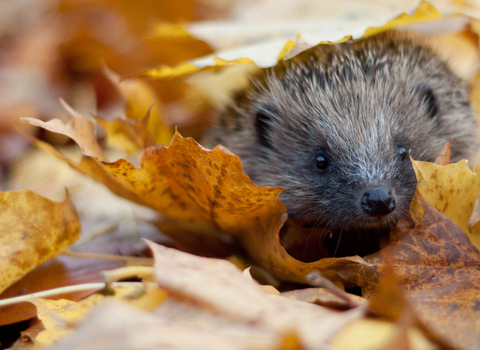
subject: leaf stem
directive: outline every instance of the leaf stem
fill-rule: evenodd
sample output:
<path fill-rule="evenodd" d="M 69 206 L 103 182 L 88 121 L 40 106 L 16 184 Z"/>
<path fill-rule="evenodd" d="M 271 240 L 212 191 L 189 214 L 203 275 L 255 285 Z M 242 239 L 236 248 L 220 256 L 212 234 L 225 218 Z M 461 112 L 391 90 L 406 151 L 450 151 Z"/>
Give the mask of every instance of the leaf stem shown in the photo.
<path fill-rule="evenodd" d="M 32 293 L 25 295 L 14 297 L 6 299 L 0 300 L 0 307 L 16 304 L 22 302 L 27 302 L 33 299 L 37 298 L 41 298 L 50 297 L 56 295 L 77 292 L 89 290 L 99 290 L 106 287 L 105 283 L 101 282 L 96 283 L 80 284 L 52 289 L 39 292 Z M 112 284 L 113 287 L 122 286 L 143 286 L 143 282 L 116 282 Z"/>
<path fill-rule="evenodd" d="M 134 257 L 130 256 L 112 255 L 106 254 L 84 253 L 75 252 L 69 251 L 62 253 L 67 256 L 78 258 L 89 258 L 107 260 L 118 261 L 122 261 L 137 265 L 138 266 L 153 266 L 153 258 Z"/>

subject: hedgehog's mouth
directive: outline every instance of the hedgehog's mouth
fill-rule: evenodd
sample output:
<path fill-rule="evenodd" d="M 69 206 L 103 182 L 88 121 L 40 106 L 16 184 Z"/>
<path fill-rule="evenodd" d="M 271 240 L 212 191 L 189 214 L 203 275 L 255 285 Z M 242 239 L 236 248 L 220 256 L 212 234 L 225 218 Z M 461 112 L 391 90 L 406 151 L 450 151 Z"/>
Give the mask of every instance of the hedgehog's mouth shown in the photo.
<path fill-rule="evenodd" d="M 376 217 L 371 217 L 366 220 L 360 220 L 353 222 L 349 227 L 333 228 L 330 231 L 320 227 L 315 227 L 310 223 L 303 223 L 290 219 L 281 231 L 281 243 L 289 254 L 293 257 L 304 262 L 310 262 L 317 261 L 323 258 L 341 257 L 358 255 L 362 257 L 376 252 L 386 246 L 389 242 L 390 232 L 390 228 L 396 225 L 398 218 Z M 291 224 L 296 225 L 301 224 L 301 230 L 297 229 L 291 229 Z"/>

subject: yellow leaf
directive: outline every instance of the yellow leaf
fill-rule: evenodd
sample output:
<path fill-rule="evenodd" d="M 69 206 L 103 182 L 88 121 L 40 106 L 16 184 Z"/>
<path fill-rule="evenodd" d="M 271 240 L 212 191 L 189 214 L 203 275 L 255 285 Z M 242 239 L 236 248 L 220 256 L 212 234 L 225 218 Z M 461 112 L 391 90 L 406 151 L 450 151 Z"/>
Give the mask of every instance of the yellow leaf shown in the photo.
<path fill-rule="evenodd" d="M 428 3 L 423 0 L 415 11 L 412 16 L 404 13 L 380 27 L 370 27 L 366 29 L 364 34 L 362 38 L 366 38 L 391 29 L 399 28 L 408 24 L 427 21 L 438 20 L 442 18 L 441 13 Z"/>
<path fill-rule="evenodd" d="M 361 350 L 378 349 L 387 342 L 390 338 L 394 336 L 398 326 L 388 322 L 380 320 L 366 319 L 361 319 L 353 322 L 345 327 L 336 335 L 331 344 L 335 349 L 342 350 Z M 433 344 L 416 328 L 412 328 L 408 332 L 409 345 L 411 350 L 433 350 L 439 348 Z"/>
<path fill-rule="evenodd" d="M 477 172 L 480 168 L 475 168 L 476 172 L 472 172 L 468 166 L 466 161 L 462 160 L 457 163 L 445 166 L 441 166 L 431 163 L 416 161 L 412 162 L 418 181 L 418 191 L 425 199 L 430 204 L 446 216 L 457 225 L 472 239 L 472 235 L 469 230 L 468 223 L 474 207 L 475 202 L 480 192 L 480 176 Z"/>
<path fill-rule="evenodd" d="M 22 277 L 28 272 L 45 261 L 63 252 L 78 239 L 81 231 L 81 226 L 79 218 L 68 193 L 63 202 L 53 202 L 31 191 L 25 190 L 21 191 L 4 192 L 0 193 L 0 225 L 1 229 L 0 248 L 0 291 L 4 290 Z"/>
<path fill-rule="evenodd" d="M 295 48 L 295 45 L 303 33 L 300 31 L 299 35 L 295 41 L 288 40 L 280 47 L 273 45 L 270 50 L 264 52 L 259 50 L 272 43 L 267 42 L 257 47 L 247 47 L 242 50 L 236 47 L 230 51 L 224 51 L 220 53 L 229 59 L 222 59 L 219 52 L 208 57 L 204 57 L 186 62 L 183 62 L 175 66 L 164 66 L 148 70 L 137 75 L 141 76 L 145 75 L 157 79 L 177 77 L 189 74 L 206 69 L 213 69 L 234 64 L 249 64 L 254 62 L 262 67 L 267 67 L 259 63 L 258 53 L 262 53 L 266 56 L 274 54 L 276 59 L 279 60 L 289 56 L 290 51 Z M 410 24 L 438 20 L 443 16 L 431 5 L 426 2 L 421 2 L 418 7 L 412 15 L 403 13 L 379 27 L 367 27 L 362 36 L 357 39 L 366 38 L 385 31 L 398 28 Z M 305 45 L 304 49 L 319 44 L 333 44 L 339 42 L 343 42 L 351 37 L 344 35 L 339 40 L 327 41 L 318 40 Z M 182 28 L 171 28 L 166 31 L 164 27 L 163 32 L 170 35 L 184 35 L 185 30 Z M 263 59 L 260 61 L 271 62 L 273 63 L 267 66 L 275 65 L 270 59 Z M 257 59 L 253 59 L 254 55 Z"/>
<path fill-rule="evenodd" d="M 142 286 L 137 287 L 129 286 L 118 286 L 114 288 L 115 295 L 106 297 L 98 293 L 92 295 L 78 302 L 61 299 L 62 300 L 53 300 L 38 298 L 31 301 L 37 308 L 37 316 L 43 323 L 45 330 L 39 333 L 36 338 L 35 343 L 40 346 L 44 346 L 48 345 L 70 333 L 73 325 L 84 319 L 87 314 L 95 307 L 106 300 L 114 298 L 123 300 L 141 309 L 149 311 L 157 307 L 163 302 L 167 295 L 166 291 L 162 290 L 155 283 L 149 283 Z M 136 292 L 132 297 L 132 292 Z"/>
<path fill-rule="evenodd" d="M 122 148 L 128 153 L 133 153 L 151 146 L 155 144 L 155 143 L 147 127 L 150 115 L 150 108 L 145 116 L 141 121 L 137 123 L 129 120 L 117 118 L 112 121 L 109 121 L 99 117 L 95 117 L 95 119 L 106 131 L 109 144 L 115 146 Z"/>
<path fill-rule="evenodd" d="M 150 116 L 147 124 L 148 130 L 153 137 L 155 143 L 168 144 L 170 141 L 173 134 L 172 128 L 165 123 L 161 101 L 157 97 L 152 89 L 146 82 L 139 79 L 129 79 L 118 84 L 119 89 L 126 100 L 126 117 L 139 123 L 145 116 L 150 107 L 153 105 L 150 112 Z"/>

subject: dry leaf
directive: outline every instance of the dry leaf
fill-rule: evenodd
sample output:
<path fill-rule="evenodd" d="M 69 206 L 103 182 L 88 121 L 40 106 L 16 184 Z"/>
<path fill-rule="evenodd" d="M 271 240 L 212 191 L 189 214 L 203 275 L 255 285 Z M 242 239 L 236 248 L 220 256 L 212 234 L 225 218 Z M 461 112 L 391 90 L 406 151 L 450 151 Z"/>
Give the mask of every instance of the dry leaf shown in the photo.
<path fill-rule="evenodd" d="M 118 261 L 91 259 L 82 259 L 74 258 L 64 255 L 60 255 L 43 263 L 28 273 L 20 280 L 5 290 L 0 296 L 3 299 L 18 296 L 23 294 L 27 291 L 32 293 L 77 284 L 99 282 L 104 282 L 99 271 L 114 269 L 123 266 L 123 262 Z M 30 319 L 37 314 L 35 307 L 31 304 L 26 302 L 0 308 L 0 312 L 2 316 L 0 319 L 0 326 L 11 324 Z M 53 299 L 65 299 L 73 301 L 78 301 L 94 293 L 93 289 L 88 291 L 72 292 L 56 295 Z"/>
<path fill-rule="evenodd" d="M 0 224 L 2 228 L 2 235 L 0 241 L 0 268 L 1 274 L 0 291 L 4 290 L 22 277 L 28 272 L 45 261 L 63 252 L 78 239 L 81 231 L 78 215 L 70 199 L 68 192 L 63 202 L 53 202 L 30 191 L 24 190 L 20 191 L 4 192 L 0 193 Z"/>
<path fill-rule="evenodd" d="M 480 343 L 480 323 L 475 320 L 480 319 L 480 311 L 478 307 L 480 292 L 480 253 L 470 242 L 465 234 L 451 221 L 423 200 L 425 216 L 421 224 L 413 229 L 398 226 L 392 234 L 390 245 L 377 253 L 364 257 L 369 265 L 359 265 L 336 270 L 342 277 L 356 284 L 362 288 L 363 295 L 368 296 L 377 289 L 380 274 L 384 272 L 386 258 L 391 263 L 412 307 L 414 312 L 426 327 L 439 337 L 460 348 L 470 348 Z"/>
<path fill-rule="evenodd" d="M 248 45 L 243 47 L 238 45 L 233 49 L 217 52 L 213 55 L 181 63 L 174 67 L 161 67 L 141 73 L 157 79 L 169 77 L 176 77 L 192 73 L 206 68 L 226 66 L 236 64 L 247 64 L 254 63 L 260 67 L 270 67 L 275 65 L 279 59 L 283 59 L 293 49 L 297 55 L 300 51 L 295 47 L 297 42 L 303 51 L 320 43 L 342 42 L 352 37 L 356 39 L 371 36 L 384 31 L 405 26 L 409 24 L 435 20 L 442 18 L 441 14 L 432 6 L 425 2 L 421 3 L 412 15 L 402 14 L 389 21 L 399 10 L 383 12 L 374 20 L 371 13 L 360 19 L 357 13 L 354 18 L 346 16 L 339 24 L 339 19 L 307 20 L 291 23 L 287 31 L 284 23 L 270 23 L 270 31 L 276 34 L 268 36 L 268 23 L 261 21 L 261 26 L 250 28 L 250 35 L 255 36 L 255 40 L 247 40 Z M 221 22 L 216 25 L 212 23 L 209 28 L 206 24 L 190 25 L 187 30 L 203 40 L 207 41 L 213 45 L 219 41 L 219 33 L 236 34 L 235 39 L 241 38 L 245 36 L 244 32 L 251 26 L 242 22 L 231 25 Z M 267 38 L 263 40 L 258 33 L 267 30 Z M 232 44 L 232 37 L 224 39 L 228 46 Z M 282 34 L 279 39 L 279 26 Z M 300 33 L 301 40 L 296 36 Z M 159 37 L 163 36 L 161 31 Z"/>
<path fill-rule="evenodd" d="M 480 194 L 479 196 L 475 202 L 471 217 L 470 217 L 468 225 L 470 234 L 469 233 L 469 237 L 471 241 L 477 248 L 480 247 Z"/>
<path fill-rule="evenodd" d="M 224 260 L 203 258 L 180 252 L 173 249 L 149 243 L 155 258 L 155 266 L 158 284 L 174 295 L 189 300 L 196 305 L 242 323 L 255 324 L 259 327 L 285 335 L 289 333 L 297 334 L 301 343 L 307 348 L 315 348 L 323 344 L 343 325 L 358 317 L 362 312 L 363 308 L 359 307 L 343 313 L 334 312 L 328 309 L 297 301 L 266 292 L 251 279 L 247 278 L 232 264 Z"/>
<path fill-rule="evenodd" d="M 49 345 L 62 338 L 73 330 L 72 326 L 84 319 L 87 314 L 107 299 L 116 298 L 125 300 L 130 304 L 145 310 L 151 310 L 159 306 L 166 297 L 166 292 L 162 290 L 155 284 L 150 283 L 143 286 L 122 286 L 114 287 L 115 297 L 106 297 L 98 293 L 90 296 L 78 302 L 73 302 L 65 299 L 57 300 L 53 300 L 38 298 L 31 301 L 36 306 L 38 317 L 43 323 L 45 330 L 39 333 L 34 341 L 38 346 L 44 346 Z M 128 296 L 136 289 L 140 291 L 137 297 L 133 298 Z"/>
<path fill-rule="evenodd" d="M 270 350 L 293 349 L 315 349 L 325 346 L 329 338 L 345 325 L 364 315 L 365 308 L 358 308 L 341 313 L 310 304 L 293 300 L 269 293 L 251 279 L 246 277 L 232 264 L 224 260 L 201 258 L 172 249 L 149 243 L 154 253 L 156 261 L 155 267 L 159 285 L 167 291 L 169 296 L 154 312 L 146 313 L 122 303 L 107 301 L 93 310 L 71 335 L 59 340 L 51 349 L 83 349 L 87 348 L 106 349 L 116 348 L 145 349 L 169 348 L 174 349 L 261 349 Z"/>
<path fill-rule="evenodd" d="M 399 329 L 399 326 L 385 321 L 374 319 L 362 319 L 353 322 L 345 327 L 332 342 L 333 349 L 343 350 L 369 350 L 373 349 L 390 350 L 439 350 L 438 346 L 433 344 L 416 328 L 410 329 L 403 335 L 408 339 L 402 338 L 403 343 L 394 338 L 397 336 L 399 331 L 405 333 L 405 329 Z"/>
<path fill-rule="evenodd" d="M 45 122 L 38 119 L 31 118 L 27 118 L 29 123 L 36 126 L 41 127 L 52 132 L 67 136 L 76 142 L 79 146 L 82 152 L 87 155 L 98 158 L 100 160 L 105 160 L 106 156 L 101 148 L 93 137 L 94 133 L 94 125 L 84 117 L 75 111 L 62 100 L 61 102 L 65 109 L 70 113 L 73 118 L 71 122 L 66 126 L 61 120 L 55 119 Z"/>
<path fill-rule="evenodd" d="M 480 192 L 480 176 L 478 173 L 479 167 L 473 173 L 468 166 L 466 161 L 463 160 L 457 163 L 445 166 L 441 166 L 431 163 L 416 161 L 412 162 L 418 181 L 418 191 L 424 199 L 456 224 L 468 235 L 474 237 L 470 234 L 469 225 L 469 220 L 473 210 L 475 202 Z M 413 200 L 418 202 L 418 196 Z"/>
<path fill-rule="evenodd" d="M 106 131 L 109 144 L 112 145 L 123 148 L 128 153 L 134 153 L 140 150 L 142 150 L 155 144 L 154 140 L 149 131 L 147 126 L 150 118 L 150 108 L 146 115 L 140 122 L 136 123 L 130 120 L 117 118 L 112 121 L 109 121 L 99 117 L 95 117 L 95 119 Z"/>
<path fill-rule="evenodd" d="M 342 299 L 323 288 L 304 288 L 291 291 L 280 293 L 285 297 L 306 302 L 308 302 L 327 307 L 330 307 L 339 310 L 343 310 L 351 308 L 351 302 L 347 302 L 346 300 Z M 353 301 L 359 305 L 365 302 L 365 299 L 353 294 L 348 294 L 349 298 L 353 299 Z"/>
<path fill-rule="evenodd" d="M 152 135 L 154 143 L 168 144 L 173 136 L 173 130 L 166 122 L 166 117 L 163 109 L 163 105 L 151 85 L 140 79 L 132 79 L 121 81 L 117 75 L 105 68 L 106 74 L 112 82 L 118 89 L 125 102 L 125 117 L 138 125 L 144 124 L 144 128 Z M 142 149 L 151 145 L 146 143 Z M 142 135 L 144 139 L 143 134 L 146 132 L 142 131 Z M 149 115 L 148 119 L 145 115 Z M 139 144 L 144 144 L 144 142 Z"/>
<path fill-rule="evenodd" d="M 81 350 L 93 348 L 99 350 L 122 349 L 127 347 L 131 350 L 160 349 L 184 350 L 197 349 L 222 350 L 279 350 L 284 349 L 272 335 L 255 331 L 255 325 L 245 329 L 232 328 L 228 321 L 223 321 L 223 331 L 216 328 L 214 333 L 211 327 L 207 329 L 191 324 L 179 324 L 150 313 L 138 309 L 118 301 L 109 300 L 93 310 L 90 314 L 70 336 L 60 340 L 47 350 Z"/>

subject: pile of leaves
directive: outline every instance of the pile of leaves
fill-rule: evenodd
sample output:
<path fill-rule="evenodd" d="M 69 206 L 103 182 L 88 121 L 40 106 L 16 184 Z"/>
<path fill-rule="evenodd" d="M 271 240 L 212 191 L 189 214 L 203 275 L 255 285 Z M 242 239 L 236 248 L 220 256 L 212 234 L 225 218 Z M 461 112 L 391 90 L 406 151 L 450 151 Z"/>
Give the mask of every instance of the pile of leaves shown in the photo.
<path fill-rule="evenodd" d="M 238 63 L 241 71 L 271 65 L 321 41 L 346 41 L 348 32 L 356 39 L 401 26 L 414 25 L 427 32 L 430 24 L 448 33 L 437 39 L 440 44 L 454 40 L 461 74 L 472 79 L 472 102 L 478 101 L 475 72 L 479 58 L 475 18 L 463 16 L 443 17 L 433 6 L 423 2 L 412 15 L 403 14 L 387 22 L 382 16 L 370 18 L 370 27 L 359 30 L 348 25 L 319 37 L 307 35 L 276 41 L 267 36 L 229 49 L 211 43 L 205 26 L 193 24 L 178 26 L 178 20 L 202 19 L 202 6 L 210 6 L 219 18 L 228 10 L 212 3 L 182 4 L 186 8 L 171 8 L 160 23 L 157 5 L 132 6 L 128 1 L 102 1 L 102 5 L 63 0 L 58 10 L 61 24 L 93 15 L 123 16 L 133 42 L 140 42 L 135 48 L 118 55 L 114 41 L 102 42 L 102 55 L 91 42 L 86 47 L 97 51 L 81 54 L 91 66 L 72 65 L 73 48 L 66 41 L 56 49 L 64 54 L 64 62 L 84 71 L 85 76 L 68 70 L 59 75 L 61 81 L 77 81 L 96 97 L 91 116 L 80 112 L 92 101 L 86 97 L 77 105 L 60 101 L 69 117 L 45 118 L 43 107 L 28 99 L 26 103 L 35 116 L 15 111 L 15 116 L 23 118 L 18 130 L 40 150 L 106 187 L 119 198 L 101 202 L 107 211 L 117 201 L 137 209 L 133 203 L 150 208 L 148 219 L 132 219 L 139 234 L 126 247 L 118 243 L 127 236 L 99 234 L 98 222 L 89 222 L 87 207 L 94 207 L 99 197 L 91 197 L 81 211 L 77 187 L 59 203 L 28 190 L 1 192 L 0 224 L 3 234 L 0 240 L 1 258 L 0 341 L 18 348 L 41 346 L 51 349 L 119 348 L 298 349 L 336 348 L 419 349 L 455 348 L 472 349 L 480 343 L 480 251 L 479 212 L 480 176 L 463 161 L 449 165 L 449 144 L 434 164 L 413 161 L 419 184 L 411 209 L 415 225 L 403 221 L 390 231 L 390 244 L 372 255 L 321 259 L 310 262 L 299 261 L 288 253 L 290 247 L 307 247 L 312 241 L 312 230 L 298 227 L 289 217 L 285 206 L 278 198 L 283 188 L 257 187 L 242 170 L 241 160 L 221 145 L 209 151 L 193 139 L 181 137 L 180 132 L 199 137 L 213 106 L 225 99 L 212 93 L 212 85 L 231 80 Z M 154 32 L 149 39 L 142 38 L 148 30 L 137 23 L 137 18 L 153 18 Z M 73 100 L 79 89 L 63 86 L 67 100 Z M 91 24 L 89 41 L 103 33 Z M 74 27 L 75 40 L 87 40 L 83 31 Z M 141 221 L 148 221 L 150 229 L 142 231 Z M 345 292 L 361 288 L 361 296 Z M 156 83 L 140 77 L 162 78 Z M 75 184 L 91 181 L 80 176 Z M 223 23 L 212 22 L 210 31 Z M 162 66 L 147 70 L 153 62 Z M 93 225 L 95 235 L 85 231 Z M 198 72 L 186 80 L 181 76 Z M 223 66 L 222 80 L 216 77 Z M 215 55 L 198 58 L 215 50 Z M 72 145 L 78 152 L 72 155 Z"/>

